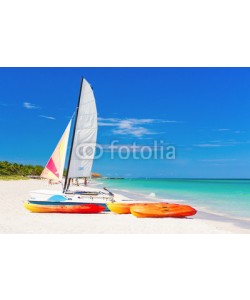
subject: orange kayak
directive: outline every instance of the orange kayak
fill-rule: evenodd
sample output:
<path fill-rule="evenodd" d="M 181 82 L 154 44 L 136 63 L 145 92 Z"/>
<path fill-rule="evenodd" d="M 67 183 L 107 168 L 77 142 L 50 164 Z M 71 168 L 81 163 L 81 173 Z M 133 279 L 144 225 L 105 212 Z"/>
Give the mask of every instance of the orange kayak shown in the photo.
<path fill-rule="evenodd" d="M 130 208 L 131 214 L 132 214 L 137 217 L 142 218 L 164 218 L 168 217 L 175 218 L 182 218 L 195 215 L 197 212 L 195 209 L 190 206 L 186 205 L 170 204 L 152 204 L 150 205 L 134 205 Z"/>

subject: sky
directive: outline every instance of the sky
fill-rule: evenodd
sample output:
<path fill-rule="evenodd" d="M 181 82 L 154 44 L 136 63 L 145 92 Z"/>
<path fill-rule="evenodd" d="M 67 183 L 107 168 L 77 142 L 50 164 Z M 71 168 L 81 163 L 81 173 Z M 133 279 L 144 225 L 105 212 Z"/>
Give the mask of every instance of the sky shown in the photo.
<path fill-rule="evenodd" d="M 46 164 L 75 110 L 78 99 L 81 77 L 86 78 L 93 88 L 98 112 L 98 135 L 97 142 L 103 150 L 103 155 L 94 160 L 93 171 L 112 177 L 197 178 L 250 178 L 250 126 L 249 121 L 250 99 L 250 68 L 86 68 L 82 68 L 0 68 L 0 129 L 1 139 L 0 160 L 29 164 Z M 166 159 L 167 149 L 172 149 L 170 159 Z M 164 154 L 164 159 L 159 158 L 161 150 Z M 127 159 L 120 159 L 119 152 L 123 157 L 127 155 Z M 156 154 L 149 159 L 149 153 Z M 131 145 L 136 145 L 132 150 Z"/>

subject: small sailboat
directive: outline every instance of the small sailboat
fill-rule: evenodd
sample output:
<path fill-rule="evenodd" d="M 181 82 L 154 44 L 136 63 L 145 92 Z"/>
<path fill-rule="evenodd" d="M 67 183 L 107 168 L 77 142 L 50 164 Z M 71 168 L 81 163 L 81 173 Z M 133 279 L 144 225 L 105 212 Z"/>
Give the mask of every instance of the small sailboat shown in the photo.
<path fill-rule="evenodd" d="M 94 94 L 90 84 L 82 78 L 76 114 L 74 127 L 70 150 L 67 172 L 63 187 L 60 191 L 46 190 L 39 190 L 30 192 L 31 198 L 23 204 L 27 209 L 33 212 L 64 212 L 72 213 L 76 212 L 85 213 L 96 213 L 108 208 L 105 203 L 113 199 L 113 194 L 109 192 L 87 190 L 83 191 L 70 189 L 70 181 L 75 178 L 87 178 L 91 176 L 92 167 L 95 153 L 97 134 L 97 112 Z M 40 177 L 56 182 L 62 182 L 63 176 L 63 172 L 65 165 L 70 132 L 72 121 L 71 119 L 53 153 L 43 171 Z"/>

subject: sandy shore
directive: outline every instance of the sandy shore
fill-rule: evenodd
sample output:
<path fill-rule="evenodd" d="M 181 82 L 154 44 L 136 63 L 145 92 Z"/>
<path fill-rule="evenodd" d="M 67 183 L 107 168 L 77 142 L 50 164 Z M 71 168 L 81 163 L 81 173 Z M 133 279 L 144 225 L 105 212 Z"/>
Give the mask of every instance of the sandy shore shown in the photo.
<path fill-rule="evenodd" d="M 26 180 L 22 181 L 0 181 L 0 233 L 27 233 L 31 234 L 42 233 L 47 234 L 52 233 L 99 234 L 103 233 L 110 234 L 129 234 L 133 233 L 138 234 L 162 234 L 166 233 L 177 234 L 182 234 L 186 233 L 193 234 L 216 234 L 239 233 L 250 233 L 250 228 L 245 227 L 225 219 L 222 223 L 222 219 L 211 214 L 207 215 L 203 212 L 199 212 L 194 218 L 184 219 L 138 219 L 130 215 L 117 215 L 110 213 L 106 213 L 91 215 L 51 214 L 39 214 L 31 213 L 23 207 L 23 202 L 29 198 L 29 191 L 45 188 L 56 190 L 61 190 L 60 185 L 48 186 L 45 182 L 38 180 Z M 125 198 L 121 194 L 120 198 Z"/>

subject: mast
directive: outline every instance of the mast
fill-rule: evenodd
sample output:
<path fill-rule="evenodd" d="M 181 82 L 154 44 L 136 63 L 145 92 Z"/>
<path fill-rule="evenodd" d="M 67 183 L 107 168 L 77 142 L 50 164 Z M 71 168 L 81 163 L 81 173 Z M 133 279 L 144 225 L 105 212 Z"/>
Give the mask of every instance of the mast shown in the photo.
<path fill-rule="evenodd" d="M 72 152 L 74 143 L 76 127 L 78 115 L 79 108 L 80 104 L 82 89 L 83 82 L 84 78 L 82 76 L 81 81 L 80 90 L 79 94 L 78 103 L 76 109 L 76 117 L 74 126 L 73 137 L 72 139 L 70 152 L 68 166 L 66 175 L 65 180 L 63 191 L 64 193 L 67 190 L 69 185 L 67 185 L 68 181 L 68 176 L 70 167 Z"/>

